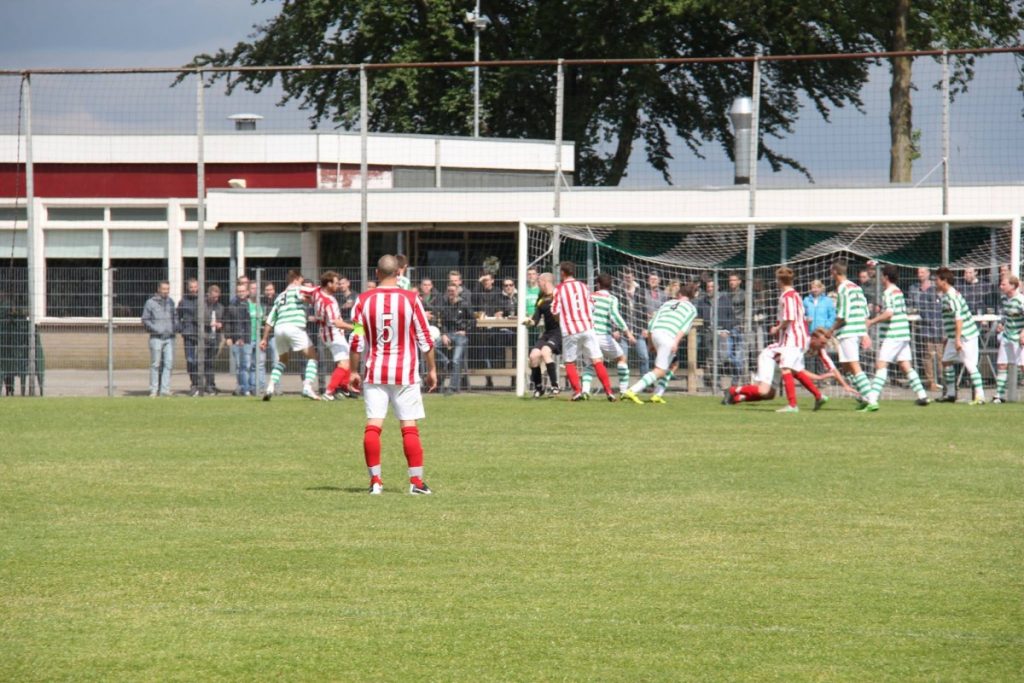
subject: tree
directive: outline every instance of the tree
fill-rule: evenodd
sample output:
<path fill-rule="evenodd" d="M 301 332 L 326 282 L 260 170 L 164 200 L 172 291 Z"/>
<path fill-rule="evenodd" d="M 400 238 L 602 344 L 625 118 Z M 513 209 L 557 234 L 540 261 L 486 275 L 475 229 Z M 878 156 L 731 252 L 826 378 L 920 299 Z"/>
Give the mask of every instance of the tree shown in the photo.
<path fill-rule="evenodd" d="M 885 0 L 881 2 L 865 2 L 862 6 L 866 11 L 859 19 L 864 31 L 875 43 L 878 49 L 896 52 L 912 50 L 972 48 L 1015 45 L 1021 41 L 1024 24 L 1024 3 L 1019 0 L 914 0 Z M 891 74 L 889 123 L 891 139 L 890 158 L 890 182 L 910 182 L 912 178 L 912 162 L 915 157 L 911 100 L 913 59 L 909 57 L 890 58 Z M 971 55 L 952 60 L 951 91 L 964 90 L 972 77 L 975 60 Z"/>
<path fill-rule="evenodd" d="M 660 0 L 609 2 L 602 0 L 482 0 L 482 11 L 492 22 L 482 42 L 482 60 L 556 59 L 611 59 L 625 57 L 708 56 L 858 52 L 875 48 L 886 33 L 881 24 L 869 31 L 864 26 L 876 16 L 860 9 L 869 3 L 823 3 L 819 0 L 722 0 Z M 699 157 L 705 144 L 718 143 L 732 156 L 732 133 L 725 113 L 734 97 L 751 92 L 751 65 L 744 63 L 578 67 L 566 69 L 564 135 L 576 143 L 576 178 L 582 184 L 617 185 L 623 177 L 635 144 L 641 142 L 649 163 L 670 183 L 671 135 L 675 134 Z M 284 0 L 280 14 L 230 49 L 196 56 L 191 66 L 382 63 L 471 60 L 473 32 L 463 21 L 468 0 L 356 0 L 345 2 L 318 0 Z M 451 69 L 370 70 L 370 129 L 395 132 L 467 135 L 472 126 L 471 71 Z M 800 162 L 774 151 L 768 141 L 790 133 L 800 113 L 801 94 L 827 119 L 834 108 L 861 105 L 859 94 L 872 64 L 866 60 L 831 61 L 762 63 L 761 155 L 776 171 L 787 165 L 809 175 Z M 551 139 L 554 133 L 554 68 L 507 68 L 482 71 L 482 129 L 492 135 Z M 309 110 L 312 127 L 328 122 L 349 130 L 358 126 L 358 73 L 351 70 L 302 72 L 234 72 L 228 85 L 258 91 L 280 77 L 286 101 L 293 100 Z M 909 89 L 909 79 L 901 78 L 900 87 Z"/>

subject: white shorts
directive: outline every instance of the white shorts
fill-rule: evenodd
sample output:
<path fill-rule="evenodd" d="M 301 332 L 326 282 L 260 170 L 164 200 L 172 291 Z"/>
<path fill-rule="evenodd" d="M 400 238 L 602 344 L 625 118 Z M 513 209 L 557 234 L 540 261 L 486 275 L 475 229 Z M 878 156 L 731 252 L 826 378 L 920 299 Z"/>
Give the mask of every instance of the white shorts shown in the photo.
<path fill-rule="evenodd" d="M 563 363 L 574 363 L 577 359 L 579 349 L 581 345 L 587 353 L 587 359 L 602 359 L 602 353 L 599 340 L 595 331 L 592 329 L 583 332 L 563 337 L 563 345 L 562 357 Z"/>
<path fill-rule="evenodd" d="M 758 355 L 757 366 L 757 370 L 753 380 L 757 383 L 762 383 L 770 385 L 774 384 L 776 370 L 778 366 L 776 359 L 777 350 L 773 349 L 765 349 Z"/>
<path fill-rule="evenodd" d="M 783 347 L 777 351 L 780 357 L 779 364 L 782 368 L 791 370 L 795 372 L 802 372 L 805 368 L 805 353 L 804 349 L 797 347 Z"/>
<path fill-rule="evenodd" d="M 624 355 L 623 349 L 617 340 L 611 335 L 601 335 L 599 338 L 599 345 L 602 352 L 603 356 L 606 361 L 612 361 Z"/>
<path fill-rule="evenodd" d="M 676 353 L 674 353 L 672 348 L 675 343 L 675 335 L 663 330 L 656 330 L 651 332 L 651 340 L 655 347 L 656 355 L 654 366 L 667 371 L 675 360 Z"/>
<path fill-rule="evenodd" d="M 887 340 L 882 341 L 877 358 L 878 361 L 890 364 L 906 361 L 912 361 L 911 340 Z"/>
<path fill-rule="evenodd" d="M 386 419 L 389 405 L 392 406 L 395 415 L 398 420 L 422 420 L 425 416 L 419 384 L 403 385 L 391 385 L 365 384 L 363 391 L 366 415 L 367 419 Z"/>
<path fill-rule="evenodd" d="M 1001 339 L 1000 342 L 997 355 L 997 365 L 1019 365 L 1024 363 L 1024 356 L 1020 342 L 1007 341 Z"/>
<path fill-rule="evenodd" d="M 329 346 L 334 362 L 347 361 L 350 354 L 350 347 L 349 343 L 342 334 L 338 334 L 333 341 L 329 342 Z"/>
<path fill-rule="evenodd" d="M 274 327 L 274 337 L 276 341 L 276 349 L 278 354 L 281 354 L 298 351 L 302 351 L 311 346 L 311 342 L 304 328 L 289 325 Z"/>
<path fill-rule="evenodd" d="M 838 357 L 840 363 L 859 362 L 859 356 L 861 336 L 850 336 L 837 339 L 838 347 Z"/>
<path fill-rule="evenodd" d="M 958 353 L 956 349 L 955 342 L 951 339 L 947 339 L 942 359 L 943 363 L 960 361 L 970 372 L 978 368 L 979 351 L 978 346 L 978 337 L 970 339 L 962 339 L 962 351 Z"/>

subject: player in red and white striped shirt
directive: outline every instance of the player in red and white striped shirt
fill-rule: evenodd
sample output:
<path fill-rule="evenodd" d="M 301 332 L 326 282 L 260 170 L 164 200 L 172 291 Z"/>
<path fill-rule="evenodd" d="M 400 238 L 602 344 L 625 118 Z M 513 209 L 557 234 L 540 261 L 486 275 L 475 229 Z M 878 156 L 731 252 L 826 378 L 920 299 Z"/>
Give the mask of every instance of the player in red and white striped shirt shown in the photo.
<path fill-rule="evenodd" d="M 779 355 L 783 384 L 789 406 L 777 412 L 798 412 L 794 376 L 815 398 L 815 411 L 829 400 L 821 394 L 804 368 L 804 358 L 809 342 L 803 304 L 799 294 L 792 285 L 794 274 L 790 268 L 782 267 L 775 272 L 780 291 L 778 322 L 770 331 L 771 335 L 778 335 L 780 346 Z"/>
<path fill-rule="evenodd" d="M 344 320 L 335 294 L 340 287 L 340 275 L 333 271 L 327 271 L 321 275 L 321 285 L 314 290 L 311 297 L 316 317 L 319 323 L 321 339 L 326 347 L 330 349 L 334 361 L 336 365 L 322 399 L 333 400 L 336 392 L 349 397 L 355 397 L 348 391 L 349 369 L 349 343 L 345 336 L 344 330 L 353 330 L 353 325 Z"/>
<path fill-rule="evenodd" d="M 570 261 L 560 262 L 561 282 L 556 288 L 553 296 L 552 313 L 558 316 L 563 339 L 562 343 L 563 349 L 562 353 L 566 374 L 574 391 L 572 401 L 585 400 L 590 396 L 583 393 L 579 375 L 575 365 L 580 345 L 584 347 L 592 361 L 594 369 L 605 391 L 609 401 L 616 401 L 604 363 L 599 339 L 594 329 L 593 318 L 593 303 L 591 291 L 586 284 L 575 279 L 575 264 Z"/>
<path fill-rule="evenodd" d="M 399 267 L 395 256 L 385 255 L 379 259 L 377 267 L 378 286 L 360 295 L 353 308 L 352 319 L 354 328 L 350 362 L 352 370 L 348 386 L 356 392 L 364 382 L 359 373 L 361 354 L 366 354 L 364 399 L 367 419 L 364 435 L 364 455 L 371 479 L 370 494 L 380 494 L 383 488 L 380 463 L 382 426 L 390 404 L 401 425 L 404 451 L 407 462 L 411 494 L 430 494 L 431 490 L 423 480 L 423 450 L 416 422 L 425 417 L 421 395 L 418 354 L 423 351 L 427 367 L 427 389 L 432 392 L 437 385 L 434 347 L 429 332 L 425 313 L 416 292 L 399 288 L 397 282 Z"/>

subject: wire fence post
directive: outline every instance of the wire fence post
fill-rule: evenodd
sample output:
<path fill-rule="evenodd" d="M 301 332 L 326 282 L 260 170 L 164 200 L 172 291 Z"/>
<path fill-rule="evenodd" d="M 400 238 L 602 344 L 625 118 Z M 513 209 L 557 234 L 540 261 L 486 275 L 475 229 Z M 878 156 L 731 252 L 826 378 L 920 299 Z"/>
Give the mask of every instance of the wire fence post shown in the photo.
<path fill-rule="evenodd" d="M 761 90 L 760 75 L 760 56 L 756 54 L 753 61 L 752 92 L 751 135 L 749 162 L 749 193 L 748 214 L 752 219 L 756 214 L 757 167 L 760 135 L 759 122 L 760 94 Z M 747 228 L 746 277 L 744 334 L 747 347 L 744 357 L 744 374 L 748 371 L 750 363 L 750 352 L 754 338 L 753 331 L 753 313 L 754 299 L 753 294 L 756 232 L 754 223 L 749 223 Z"/>
<path fill-rule="evenodd" d="M 555 102 L 555 166 L 554 181 L 553 214 L 556 218 L 560 217 L 560 198 L 562 179 L 562 150 L 564 107 L 564 60 L 559 57 L 557 68 Z M 560 272 L 558 266 L 560 259 L 560 225 L 554 224 L 552 231 L 552 259 L 553 265 L 552 272 L 556 281 L 560 280 Z"/>
<path fill-rule="evenodd" d="M 36 396 L 36 314 L 37 304 L 35 254 L 36 217 L 34 197 L 34 168 L 31 99 L 31 75 L 26 72 L 22 80 L 22 94 L 24 110 L 25 140 L 26 223 L 27 233 L 26 237 L 28 317 L 28 357 L 27 361 L 28 383 L 28 396 Z"/>
<path fill-rule="evenodd" d="M 114 292 L 114 273 L 118 269 L 107 267 L 107 286 L 108 290 L 107 303 L 107 397 L 114 397 L 114 301 L 115 297 Z"/>
<path fill-rule="evenodd" d="M 713 295 L 711 297 L 711 334 L 709 335 L 712 347 L 712 380 L 713 394 L 719 391 L 720 386 L 719 379 L 719 366 L 720 358 L 719 347 L 721 338 L 719 330 L 719 322 L 718 299 L 720 295 L 719 284 L 719 272 L 717 268 L 712 271 L 712 281 L 714 285 Z"/>
<path fill-rule="evenodd" d="M 1019 278 L 1021 274 L 1022 240 L 1021 233 L 1021 217 L 1016 217 L 1012 220 L 1011 227 L 1010 250 L 1010 273 Z M 1008 370 L 1008 399 L 1012 402 L 1017 402 L 1019 393 L 1018 388 L 1019 364 L 1010 363 Z"/>
<path fill-rule="evenodd" d="M 259 323 L 255 325 L 256 333 L 252 341 L 252 365 L 255 375 L 252 387 L 254 392 L 261 396 L 265 390 L 266 362 L 265 351 L 260 349 L 260 342 L 262 333 L 264 314 L 262 302 L 262 276 L 263 268 L 256 268 L 254 272 L 254 279 L 256 286 L 256 291 L 254 299 L 255 306 L 254 310 L 260 315 Z"/>
<path fill-rule="evenodd" d="M 197 278 L 199 290 L 196 305 L 197 326 L 196 353 L 197 375 L 203 385 L 197 388 L 209 391 L 210 387 L 205 387 L 206 349 L 205 339 L 206 335 L 205 324 L 206 295 L 205 272 L 205 165 L 204 142 L 205 121 L 204 78 L 202 70 L 196 70 L 197 90 L 196 103 L 197 119 L 196 123 L 197 147 L 197 231 L 196 239 L 197 255 Z"/>
<path fill-rule="evenodd" d="M 943 170 L 942 191 L 942 216 L 949 215 L 950 153 L 950 79 L 948 57 L 948 51 L 944 50 L 941 57 L 942 74 L 941 79 L 942 114 L 942 166 Z M 950 227 L 948 223 L 942 223 L 941 266 L 949 266 L 950 238 Z"/>
<path fill-rule="evenodd" d="M 360 102 L 360 155 L 361 210 L 360 219 L 360 287 L 364 291 L 369 278 L 368 228 L 368 89 L 365 65 L 360 65 L 359 72 Z"/>

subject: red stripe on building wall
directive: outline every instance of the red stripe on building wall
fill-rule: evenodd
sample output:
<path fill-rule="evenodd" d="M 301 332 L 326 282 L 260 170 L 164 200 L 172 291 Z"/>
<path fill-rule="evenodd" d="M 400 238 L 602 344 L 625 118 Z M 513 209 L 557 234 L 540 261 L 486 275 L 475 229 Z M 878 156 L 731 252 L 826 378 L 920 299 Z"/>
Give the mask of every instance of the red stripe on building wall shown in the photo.
<path fill-rule="evenodd" d="M 192 197 L 196 196 L 196 168 L 194 164 L 35 164 L 35 196 L 46 198 L 151 198 Z M 269 188 L 274 189 L 317 188 L 317 164 L 303 163 L 228 164 L 206 164 L 206 184 L 208 189 L 227 188 L 229 179 L 244 178 L 251 189 Z M 13 164 L 0 164 L 0 197 L 24 196 L 25 190 L 24 166 L 20 170 Z"/>

